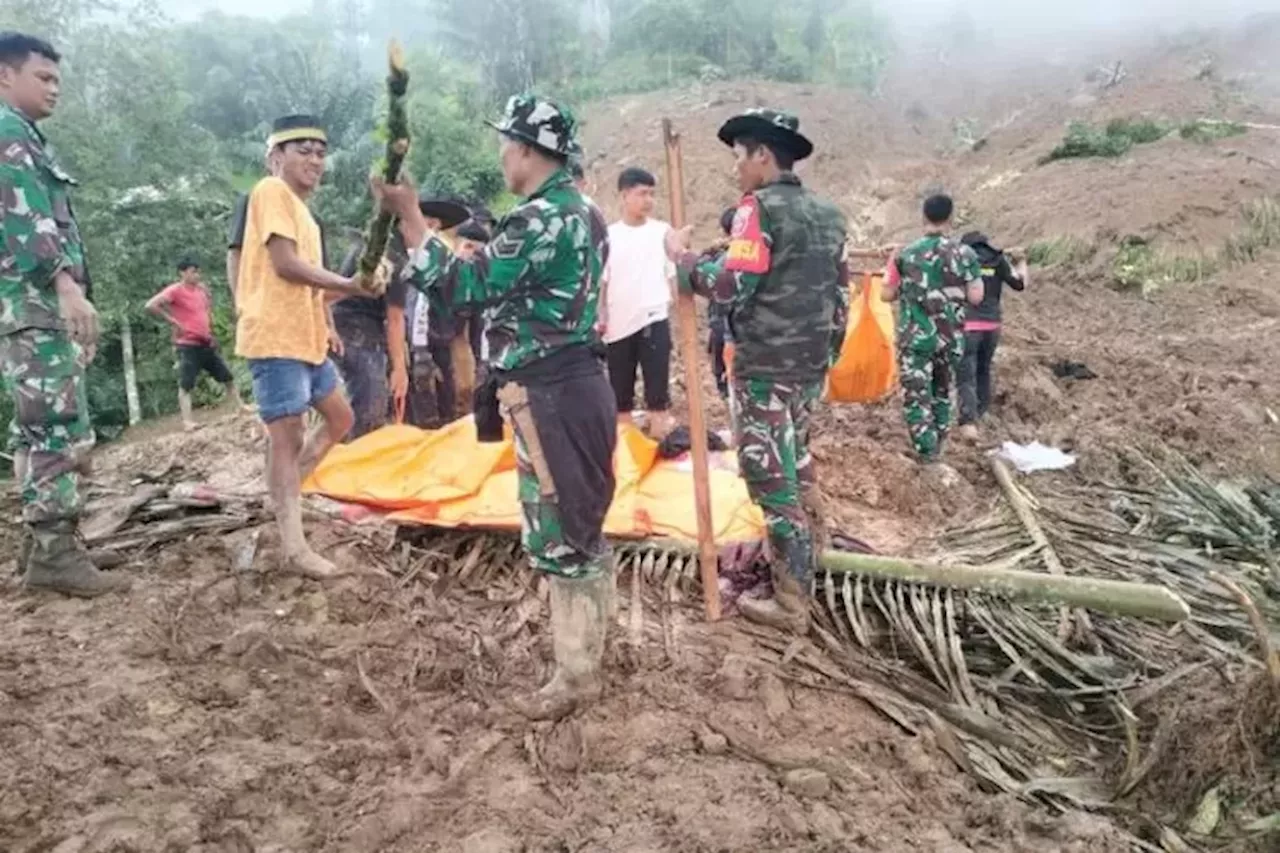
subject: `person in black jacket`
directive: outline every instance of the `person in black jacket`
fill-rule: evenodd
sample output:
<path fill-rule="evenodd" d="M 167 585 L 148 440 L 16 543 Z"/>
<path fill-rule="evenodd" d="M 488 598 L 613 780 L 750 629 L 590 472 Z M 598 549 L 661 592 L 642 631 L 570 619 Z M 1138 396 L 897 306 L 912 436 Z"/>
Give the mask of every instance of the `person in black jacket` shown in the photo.
<path fill-rule="evenodd" d="M 1002 319 L 1001 298 L 1004 284 L 1019 292 L 1024 290 L 1028 276 L 1026 258 L 1018 258 L 1016 271 L 1010 260 L 1011 253 L 992 247 L 988 236 L 973 230 L 962 237 L 962 243 L 974 250 L 982 266 L 985 294 L 980 305 L 969 308 L 965 322 L 965 349 L 959 379 L 959 394 L 961 435 L 971 440 L 978 437 L 977 422 L 987 413 L 993 394 L 992 365 L 1001 334 Z"/>

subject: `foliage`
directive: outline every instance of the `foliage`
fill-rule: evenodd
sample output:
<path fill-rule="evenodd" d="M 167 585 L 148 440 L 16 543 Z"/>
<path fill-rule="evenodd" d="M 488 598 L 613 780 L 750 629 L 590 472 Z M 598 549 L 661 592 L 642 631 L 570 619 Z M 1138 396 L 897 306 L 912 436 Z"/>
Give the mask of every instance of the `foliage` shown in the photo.
<path fill-rule="evenodd" d="M 888 25 L 867 0 L 812 0 L 790 7 L 761 0 L 471 0 L 313 0 L 308 11 L 272 21 L 211 12 L 196 20 L 174 21 L 161 10 L 182 8 L 175 0 L 0 0 L 3 25 L 41 34 L 63 50 L 64 89 L 59 113 L 45 128 L 63 162 L 81 182 L 76 199 L 105 336 L 90 372 L 91 406 L 101 434 L 115 434 L 127 423 L 120 331 L 126 321 L 132 332 L 141 406 L 147 418 L 176 409 L 174 358 L 167 328 L 144 311 L 145 301 L 173 278 L 178 257 L 197 257 L 215 299 L 215 330 L 226 352 L 232 349 L 234 331 L 224 273 L 225 228 L 236 193 L 248 191 L 264 172 L 264 139 L 274 117 L 299 111 L 319 116 L 330 138 L 328 172 L 311 206 L 325 227 L 329 264 L 334 265 L 371 211 L 366 179 L 382 144 L 374 135 L 389 37 L 396 36 L 410 49 L 411 172 L 422 186 L 487 202 L 499 213 L 515 200 L 505 193 L 494 133 L 483 124 L 512 92 L 529 88 L 558 95 L 576 106 L 588 99 L 729 76 L 821 82 L 875 91 L 893 49 Z"/>
<path fill-rule="evenodd" d="M 1192 283 L 1202 281 L 1216 270 L 1216 262 L 1212 257 L 1203 255 L 1186 256 L 1161 252 L 1144 241 L 1131 240 L 1122 244 L 1112 264 L 1113 279 L 1120 289 L 1133 290 L 1146 297 L 1163 286 L 1173 283 Z"/>
<path fill-rule="evenodd" d="M 1054 239 L 1032 243 L 1028 248 L 1028 262 L 1036 266 L 1074 265 L 1088 262 L 1096 255 L 1097 247 L 1093 244 L 1076 237 L 1060 237 Z"/>
<path fill-rule="evenodd" d="M 1247 128 L 1242 124 L 1226 121 L 1214 121 L 1198 119 L 1182 125 L 1179 129 L 1179 134 L 1183 139 L 1207 144 L 1220 139 L 1241 135 L 1247 132 Z"/>
<path fill-rule="evenodd" d="M 1100 129 L 1082 122 L 1072 122 L 1062 143 L 1041 160 L 1045 163 L 1062 159 L 1088 157 L 1118 157 L 1128 152 L 1134 145 L 1145 144 L 1159 140 L 1170 132 L 1169 126 L 1147 118 L 1135 119 L 1117 118 L 1109 122 L 1104 128 Z"/>

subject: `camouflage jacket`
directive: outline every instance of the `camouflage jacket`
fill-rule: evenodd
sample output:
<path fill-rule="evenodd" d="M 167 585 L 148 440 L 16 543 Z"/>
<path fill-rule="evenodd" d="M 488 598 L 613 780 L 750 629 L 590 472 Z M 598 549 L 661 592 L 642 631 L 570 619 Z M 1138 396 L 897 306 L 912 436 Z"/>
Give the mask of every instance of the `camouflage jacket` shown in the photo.
<path fill-rule="evenodd" d="M 3 244 L 0 248 L 0 336 L 29 328 L 59 329 L 63 327 L 53 281 L 56 274 L 65 269 L 88 290 L 84 247 L 71 205 L 70 190 L 76 182 L 62 170 L 36 126 L 4 102 L 0 101 L 0 226 L 3 230 Z"/>
<path fill-rule="evenodd" d="M 970 282 L 981 280 L 981 268 L 976 254 L 968 247 L 944 235 L 930 234 L 901 249 L 894 262 L 900 279 L 897 339 L 900 347 L 920 351 L 938 351 L 962 332 L 966 310 L 966 288 Z"/>
<path fill-rule="evenodd" d="M 728 250 L 718 258 L 687 253 L 676 262 L 679 275 L 696 291 L 707 296 L 725 314 L 735 342 L 735 375 L 784 382 L 820 381 L 838 357 L 845 334 L 849 304 L 848 271 L 845 249 L 846 229 L 844 216 L 835 206 L 806 190 L 795 175 L 786 172 L 779 180 L 747 195 L 739 205 Z"/>
<path fill-rule="evenodd" d="M 471 261 L 455 257 L 440 239 L 433 237 L 411 258 L 405 273 L 411 285 L 446 310 L 479 309 L 484 317 L 490 366 L 499 372 L 521 369 L 573 345 L 593 346 L 600 341 L 595 330 L 602 273 L 607 256 L 607 229 L 602 217 L 575 188 L 569 173 L 561 168 L 498 223 L 494 237 Z"/>

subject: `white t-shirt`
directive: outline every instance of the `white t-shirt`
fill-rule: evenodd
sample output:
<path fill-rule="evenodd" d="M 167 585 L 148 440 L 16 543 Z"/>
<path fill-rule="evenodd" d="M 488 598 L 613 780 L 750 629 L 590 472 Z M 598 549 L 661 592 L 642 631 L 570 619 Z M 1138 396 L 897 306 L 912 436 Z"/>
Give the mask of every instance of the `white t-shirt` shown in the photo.
<path fill-rule="evenodd" d="M 607 326 L 604 337 L 606 344 L 627 338 L 654 323 L 668 318 L 671 295 L 669 279 L 675 275 L 674 265 L 667 260 L 664 243 L 670 225 L 662 221 L 650 219 L 640 226 L 631 226 L 621 221 L 609 225 L 609 258 L 606 273 L 607 281 Z"/>

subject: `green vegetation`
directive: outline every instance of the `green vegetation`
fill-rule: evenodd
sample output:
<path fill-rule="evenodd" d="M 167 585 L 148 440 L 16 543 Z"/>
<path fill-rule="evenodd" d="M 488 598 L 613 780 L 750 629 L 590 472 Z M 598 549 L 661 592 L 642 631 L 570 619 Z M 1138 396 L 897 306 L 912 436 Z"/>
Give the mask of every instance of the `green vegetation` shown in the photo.
<path fill-rule="evenodd" d="M 1179 125 L 1174 125 L 1148 118 L 1115 118 L 1101 128 L 1082 122 L 1071 122 L 1062 143 L 1041 159 L 1041 165 L 1061 159 L 1092 157 L 1120 157 L 1137 145 L 1148 144 L 1164 138 L 1175 130 L 1183 140 L 1205 143 L 1245 133 L 1248 128 L 1237 123 L 1222 121 L 1199 119 Z"/>
<path fill-rule="evenodd" d="M 1042 164 L 1062 159 L 1090 157 L 1119 157 L 1126 153 L 1135 145 L 1152 143 L 1168 135 L 1172 127 L 1148 118 L 1131 119 L 1117 118 L 1109 122 L 1105 127 L 1100 129 L 1082 122 L 1071 122 L 1063 142 L 1041 160 Z"/>
<path fill-rule="evenodd" d="M 875 91 L 893 49 L 888 26 L 869 0 L 807 0 L 789 7 L 761 0 L 647 0 L 585 4 L 580 0 L 314 0 L 305 12 L 276 20 L 211 13 L 193 22 L 175 22 L 161 11 L 178 0 L 2 0 L 4 27 L 31 32 L 52 41 L 66 56 L 62 104 L 46 129 L 65 166 L 82 182 L 76 197 L 106 335 L 90 373 L 91 406 L 100 434 L 110 437 L 127 425 L 120 334 L 126 320 L 132 332 L 142 412 L 147 418 L 176 410 L 174 355 L 167 328 L 143 310 L 145 300 L 173 278 L 176 259 L 189 254 L 200 261 L 215 301 L 214 327 L 225 351 L 234 343 L 234 324 L 224 277 L 225 230 L 232 202 L 262 175 L 265 132 L 274 118 L 293 111 L 317 114 L 330 137 L 328 173 L 312 205 L 324 224 L 330 265 L 336 265 L 370 212 L 366 178 L 383 142 L 375 137 L 389 37 L 397 37 L 409 49 L 411 134 L 410 170 L 420 185 L 488 201 L 496 212 L 510 206 L 498 164 L 496 137 L 483 124 L 513 92 L 531 89 L 561 96 L 577 107 L 586 99 L 735 76 L 817 82 Z M 945 21 L 925 34 L 942 45 L 967 43 Z M 0 421 L 10 417 L 8 398 L 0 398 Z"/>
<path fill-rule="evenodd" d="M 1122 244 L 1112 263 L 1112 272 L 1115 283 L 1121 289 L 1137 291 L 1145 297 L 1169 283 L 1194 283 L 1203 280 L 1217 269 L 1216 259 L 1211 256 L 1187 256 L 1163 253 L 1142 241 L 1131 241 Z"/>
<path fill-rule="evenodd" d="M 1170 283 L 1197 283 L 1217 272 L 1255 261 L 1263 250 L 1280 246 L 1280 199 L 1265 197 L 1245 204 L 1241 210 L 1242 229 L 1226 240 L 1217 251 L 1191 255 L 1162 252 L 1141 241 L 1131 240 L 1122 245 L 1112 263 L 1112 272 L 1115 283 L 1122 289 L 1131 289 L 1147 295 Z"/>
<path fill-rule="evenodd" d="M 1179 129 L 1179 134 L 1183 139 L 1207 144 L 1220 139 L 1241 135 L 1248 131 L 1244 125 L 1233 122 L 1198 119 L 1182 125 Z"/>
<path fill-rule="evenodd" d="M 1073 265 L 1086 263 L 1097 254 L 1097 245 L 1075 237 L 1060 237 L 1055 239 L 1033 243 L 1028 248 L 1028 263 L 1041 267 L 1064 265 Z"/>

